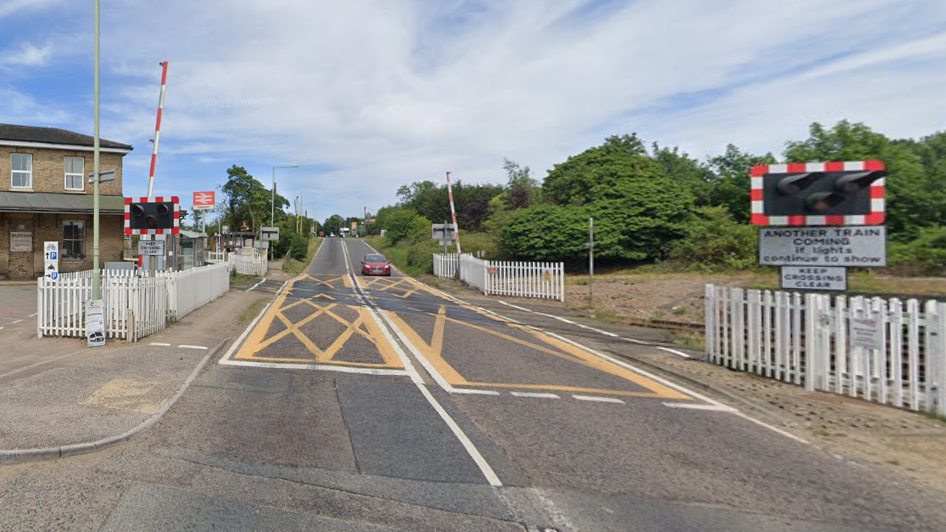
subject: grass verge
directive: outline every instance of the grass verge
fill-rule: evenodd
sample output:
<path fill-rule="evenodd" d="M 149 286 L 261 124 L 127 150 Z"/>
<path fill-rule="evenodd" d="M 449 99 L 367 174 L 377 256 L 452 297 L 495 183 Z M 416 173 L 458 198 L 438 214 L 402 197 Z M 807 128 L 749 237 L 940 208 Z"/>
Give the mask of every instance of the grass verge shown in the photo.
<path fill-rule="evenodd" d="M 257 279 L 260 277 L 251 275 L 237 273 L 235 270 L 232 270 L 230 274 L 230 285 L 240 284 L 246 281 L 253 279 Z"/>
<path fill-rule="evenodd" d="M 267 298 L 263 297 L 255 301 L 242 312 L 239 317 L 239 320 L 241 324 L 249 322 L 256 317 L 268 302 Z"/>
<path fill-rule="evenodd" d="M 401 271 L 412 277 L 418 277 L 428 272 L 421 268 L 414 266 L 408 265 L 409 248 L 405 246 L 394 246 L 388 243 L 386 238 L 378 236 L 370 236 L 363 238 L 367 243 L 379 252 L 383 254 Z"/>
<path fill-rule="evenodd" d="M 302 261 L 298 261 L 287 257 L 287 258 L 282 267 L 284 272 L 297 275 L 302 273 L 308 266 L 311 262 L 318 248 L 324 239 L 317 237 L 310 240 L 308 248 L 306 252 L 306 258 Z"/>

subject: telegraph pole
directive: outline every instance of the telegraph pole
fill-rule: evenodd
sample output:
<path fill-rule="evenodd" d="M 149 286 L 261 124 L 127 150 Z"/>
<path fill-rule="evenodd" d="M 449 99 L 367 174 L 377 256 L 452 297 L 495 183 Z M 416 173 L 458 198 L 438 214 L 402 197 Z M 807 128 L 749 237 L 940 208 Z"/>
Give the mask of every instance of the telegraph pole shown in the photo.
<path fill-rule="evenodd" d="M 589 252 L 589 281 L 588 285 L 589 289 L 589 305 L 593 305 L 593 286 L 594 264 L 594 233 L 593 216 L 589 220 L 589 240 L 588 244 Z"/>

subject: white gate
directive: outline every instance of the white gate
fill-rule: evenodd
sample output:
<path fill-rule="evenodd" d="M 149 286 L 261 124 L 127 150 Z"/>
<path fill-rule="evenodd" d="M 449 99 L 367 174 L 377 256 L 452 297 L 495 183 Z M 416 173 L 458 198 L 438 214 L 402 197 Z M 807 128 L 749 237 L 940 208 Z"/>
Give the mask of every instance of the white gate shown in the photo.
<path fill-rule="evenodd" d="M 810 390 L 827 391 L 900 407 L 946 416 L 946 302 L 926 301 L 836 296 L 725 288 L 706 285 L 706 350 L 710 362 L 805 386 Z"/>
<path fill-rule="evenodd" d="M 565 275 L 563 263 L 504 261 L 492 261 L 480 259 L 464 253 L 458 260 L 456 254 L 433 254 L 433 270 L 435 275 L 441 278 L 454 278 L 458 266 L 460 280 L 480 290 L 486 295 L 503 295 L 515 297 L 555 299 L 561 301 L 565 300 Z"/>
<path fill-rule="evenodd" d="M 433 274 L 440 278 L 455 278 L 457 274 L 458 259 L 456 254 L 433 254 Z"/>
<path fill-rule="evenodd" d="M 152 276 L 140 277 L 134 272 L 101 272 L 101 292 L 103 301 L 106 336 L 134 341 L 164 329 L 169 320 L 178 320 L 197 308 L 219 297 L 229 290 L 229 266 L 224 264 L 189 269 L 182 272 L 159 272 Z M 92 298 L 92 271 L 62 274 L 55 282 L 42 277 L 37 280 L 37 337 L 56 336 L 84 337 L 86 333 L 84 307 L 85 301 Z"/>

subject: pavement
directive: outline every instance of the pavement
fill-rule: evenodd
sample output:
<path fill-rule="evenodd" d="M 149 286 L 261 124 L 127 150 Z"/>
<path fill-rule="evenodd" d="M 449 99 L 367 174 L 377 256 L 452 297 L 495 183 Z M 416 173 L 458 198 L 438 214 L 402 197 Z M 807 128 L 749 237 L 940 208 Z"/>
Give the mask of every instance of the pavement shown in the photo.
<path fill-rule="evenodd" d="M 159 421 L 212 359 L 233 339 L 252 317 L 241 316 L 242 312 L 259 300 L 267 300 L 290 276 L 282 272 L 280 261 L 273 261 L 265 278 L 247 281 L 160 332 L 134 343 L 110 339 L 104 347 L 88 348 L 84 338 L 36 338 L 36 283 L 0 282 L 0 347 L 0 464 L 49 459 L 100 450 L 135 437 Z"/>

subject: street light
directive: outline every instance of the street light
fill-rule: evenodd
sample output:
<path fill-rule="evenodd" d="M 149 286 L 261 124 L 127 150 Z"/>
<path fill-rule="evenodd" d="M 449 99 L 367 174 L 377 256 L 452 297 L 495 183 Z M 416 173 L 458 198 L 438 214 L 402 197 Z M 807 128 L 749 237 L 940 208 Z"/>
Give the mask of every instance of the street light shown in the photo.
<path fill-rule="evenodd" d="M 272 194 L 271 217 L 271 226 L 275 225 L 274 224 L 275 200 L 275 177 L 277 168 L 297 168 L 300 166 L 297 164 L 288 165 L 276 166 L 273 167 L 272 186 Z"/>

